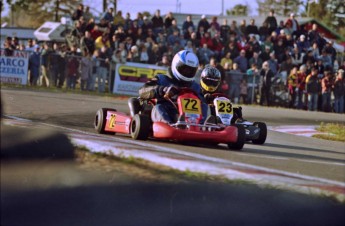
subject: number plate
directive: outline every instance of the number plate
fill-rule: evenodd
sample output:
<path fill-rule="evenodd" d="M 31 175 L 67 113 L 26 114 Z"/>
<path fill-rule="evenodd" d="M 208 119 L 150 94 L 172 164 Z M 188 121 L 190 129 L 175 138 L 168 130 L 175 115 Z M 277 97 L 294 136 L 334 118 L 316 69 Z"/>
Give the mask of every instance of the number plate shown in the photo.
<path fill-rule="evenodd" d="M 218 112 L 218 114 L 233 114 L 233 108 L 231 102 L 228 100 L 223 100 L 225 99 L 221 100 L 220 99 L 216 100 L 216 108 Z"/>
<path fill-rule="evenodd" d="M 181 103 L 182 101 L 182 106 L 183 112 L 191 114 L 201 114 L 201 104 L 199 99 L 187 98 L 182 98 Z"/>

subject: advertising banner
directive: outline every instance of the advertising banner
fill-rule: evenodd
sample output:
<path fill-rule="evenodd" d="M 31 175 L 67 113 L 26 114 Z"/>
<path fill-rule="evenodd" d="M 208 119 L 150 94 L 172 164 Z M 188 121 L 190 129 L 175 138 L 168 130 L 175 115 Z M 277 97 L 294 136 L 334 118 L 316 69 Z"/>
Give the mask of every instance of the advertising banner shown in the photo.
<path fill-rule="evenodd" d="M 138 96 L 138 91 L 144 84 L 146 82 L 153 77 L 158 74 L 167 74 L 167 67 L 160 67 L 155 65 L 151 65 L 138 63 L 127 63 L 125 64 L 117 64 L 115 72 L 115 78 L 113 90 L 113 93 L 118 94 L 122 94 L 134 96 Z"/>
<path fill-rule="evenodd" d="M 18 84 L 26 85 L 27 84 L 28 74 L 28 64 L 29 54 L 28 52 L 20 51 L 14 51 L 12 55 L 11 56 L 7 56 L 5 55 L 5 51 L 4 49 L 0 49 L 0 79 L 1 83 L 5 83 Z"/>

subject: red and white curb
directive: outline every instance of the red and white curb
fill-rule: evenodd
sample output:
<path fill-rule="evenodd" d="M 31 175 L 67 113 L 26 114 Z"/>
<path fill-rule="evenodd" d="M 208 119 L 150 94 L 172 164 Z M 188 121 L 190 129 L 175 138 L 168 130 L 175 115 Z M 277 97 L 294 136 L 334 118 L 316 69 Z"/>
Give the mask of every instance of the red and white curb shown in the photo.
<path fill-rule="evenodd" d="M 101 153 L 123 157 L 129 157 L 140 158 L 152 162 L 168 166 L 175 169 L 183 171 L 188 170 L 194 172 L 206 173 L 210 175 L 221 176 L 233 180 L 246 180 L 260 185 L 273 186 L 277 188 L 289 189 L 309 194 L 314 194 L 331 195 L 344 202 L 345 200 L 345 183 L 326 179 L 297 174 L 241 163 L 231 161 L 189 152 L 185 152 L 177 149 L 165 147 L 158 143 L 156 145 L 151 142 L 139 141 L 128 139 L 118 136 L 108 136 L 100 135 L 44 123 L 37 124 L 33 124 L 26 120 L 5 120 L 6 124 L 29 127 L 54 127 L 65 131 L 75 146 L 83 146 L 92 152 Z"/>
<path fill-rule="evenodd" d="M 317 134 L 328 134 L 316 130 L 317 126 L 307 125 L 287 125 L 285 126 L 269 126 L 268 129 L 271 130 L 296 135 L 310 137 Z"/>

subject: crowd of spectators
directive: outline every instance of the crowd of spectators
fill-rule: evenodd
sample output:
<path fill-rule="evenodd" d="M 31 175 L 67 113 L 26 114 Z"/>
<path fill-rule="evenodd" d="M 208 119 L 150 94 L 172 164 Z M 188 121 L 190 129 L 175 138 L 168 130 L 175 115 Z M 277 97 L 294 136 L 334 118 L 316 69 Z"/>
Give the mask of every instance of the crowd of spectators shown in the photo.
<path fill-rule="evenodd" d="M 261 25 L 257 25 L 254 19 L 249 19 L 249 24 L 243 19 L 238 26 L 236 19 L 231 22 L 224 18 L 220 23 L 216 15 L 209 19 L 204 14 L 196 25 L 193 21 L 192 15 L 188 15 L 180 28 L 171 11 L 163 17 L 158 9 L 150 19 L 139 12 L 133 20 L 130 14 L 122 15 L 122 11 L 118 11 L 114 14 L 113 8 L 109 8 L 97 22 L 87 6 L 80 4 L 72 15 L 73 22 L 75 26 L 69 37 L 69 45 L 55 43 L 53 47 L 44 44 L 43 50 L 30 39 L 27 45 L 18 48 L 33 51 L 30 61 L 31 78 L 30 83 L 34 85 L 38 83 L 53 86 L 62 87 L 67 78 L 66 87 L 72 89 L 76 88 L 76 83 L 80 81 L 82 90 L 95 90 L 95 82 L 97 77 L 99 92 L 106 92 L 105 85 L 114 68 L 110 66 L 118 63 L 133 62 L 169 66 L 173 57 L 179 50 L 186 49 L 192 51 L 199 57 L 200 67 L 199 74 L 206 63 L 216 66 L 222 72 L 222 91 L 228 94 L 234 103 L 273 105 L 273 89 L 274 83 L 279 81 L 283 83 L 288 96 L 288 107 L 309 110 L 344 112 L 344 105 L 345 81 L 344 77 L 345 63 L 344 58 L 338 63 L 337 54 L 332 41 L 327 41 L 318 30 L 317 24 L 313 24 L 311 30 L 306 30 L 306 26 L 300 26 L 293 13 L 284 21 L 277 21 L 273 9 Z M 36 64 L 39 55 L 43 59 L 40 64 Z M 49 52 L 50 66 L 45 62 Z M 37 71 L 41 71 L 41 77 L 39 80 Z M 335 101 L 331 102 L 332 93 Z"/>

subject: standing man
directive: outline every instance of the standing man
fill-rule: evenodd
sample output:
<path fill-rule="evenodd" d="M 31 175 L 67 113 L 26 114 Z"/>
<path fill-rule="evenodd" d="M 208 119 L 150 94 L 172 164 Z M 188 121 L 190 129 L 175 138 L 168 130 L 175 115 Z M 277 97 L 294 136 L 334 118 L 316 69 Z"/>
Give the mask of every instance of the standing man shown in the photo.
<path fill-rule="evenodd" d="M 271 80 L 274 75 L 272 71 L 269 66 L 268 62 L 266 61 L 265 61 L 262 66 L 262 70 L 260 72 L 260 81 L 259 85 L 260 97 L 260 105 L 263 105 L 266 98 L 267 106 L 270 106 L 270 96 Z"/>
<path fill-rule="evenodd" d="M 306 89 L 308 97 L 308 111 L 317 111 L 318 103 L 318 97 L 321 87 L 320 88 L 320 83 L 318 77 L 318 71 L 317 67 L 313 67 L 313 68 L 310 75 L 307 76 L 306 81 Z"/>

